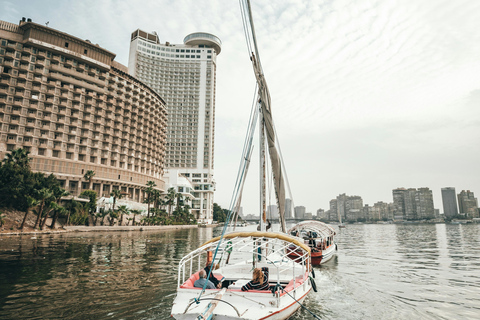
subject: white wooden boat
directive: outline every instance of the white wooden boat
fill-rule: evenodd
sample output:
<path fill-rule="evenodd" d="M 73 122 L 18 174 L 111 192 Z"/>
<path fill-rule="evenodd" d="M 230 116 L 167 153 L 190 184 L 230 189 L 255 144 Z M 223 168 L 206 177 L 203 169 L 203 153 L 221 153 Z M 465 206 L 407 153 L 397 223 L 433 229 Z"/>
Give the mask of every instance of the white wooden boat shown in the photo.
<path fill-rule="evenodd" d="M 308 221 L 303 221 L 295 225 L 290 229 L 288 231 L 289 234 L 299 237 L 311 248 L 311 261 L 312 265 L 319 265 L 327 262 L 336 255 L 337 247 L 334 238 L 336 234 L 335 229 L 331 226 L 322 222 L 313 220 L 306 220 Z M 297 253 L 295 250 L 291 250 L 289 254 L 290 258 L 294 259 L 301 253 Z"/>
<path fill-rule="evenodd" d="M 235 232 L 226 234 L 220 243 L 220 237 L 213 239 L 187 255 L 180 261 L 178 274 L 177 295 L 174 301 L 171 314 L 176 320 L 204 319 L 287 319 L 299 308 L 311 288 L 309 276 L 309 248 L 297 238 L 289 236 L 283 233 L 265 232 Z M 206 289 L 198 301 L 202 288 L 194 288 L 193 283 L 199 278 L 198 273 L 218 246 L 217 256 L 214 263 L 218 263 L 219 268 L 213 271 L 214 276 L 223 280 L 223 289 Z M 269 267 L 269 281 L 271 290 L 253 291 L 242 291 L 241 287 L 251 280 L 253 267 Z M 293 247 L 303 254 L 295 261 L 287 257 L 288 251 Z"/>

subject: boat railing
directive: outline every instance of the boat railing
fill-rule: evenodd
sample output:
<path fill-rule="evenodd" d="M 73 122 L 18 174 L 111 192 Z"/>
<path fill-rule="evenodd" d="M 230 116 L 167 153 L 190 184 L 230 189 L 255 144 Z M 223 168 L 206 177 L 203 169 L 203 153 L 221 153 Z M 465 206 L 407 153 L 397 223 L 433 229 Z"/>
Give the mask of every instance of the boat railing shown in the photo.
<path fill-rule="evenodd" d="M 272 233 L 249 232 L 247 236 L 243 232 L 234 233 L 234 236 L 227 237 L 218 245 L 219 240 L 214 239 L 188 254 L 179 262 L 178 277 L 178 288 L 195 273 L 204 267 L 207 262 L 211 262 L 218 266 L 219 270 L 229 270 L 230 273 L 235 273 L 237 267 L 240 275 L 240 270 L 251 272 L 254 267 L 268 266 L 270 268 L 270 279 L 279 283 L 294 279 L 294 288 L 296 288 L 295 279 L 302 274 L 305 282 L 306 272 L 309 267 L 310 252 L 308 247 L 297 239 L 283 234 L 277 237 Z M 299 252 L 299 256 L 293 260 L 287 257 L 290 250 L 294 250 Z M 252 275 L 243 273 L 243 278 L 248 278 Z M 212 261 L 215 251 L 217 251 L 215 261 Z"/>

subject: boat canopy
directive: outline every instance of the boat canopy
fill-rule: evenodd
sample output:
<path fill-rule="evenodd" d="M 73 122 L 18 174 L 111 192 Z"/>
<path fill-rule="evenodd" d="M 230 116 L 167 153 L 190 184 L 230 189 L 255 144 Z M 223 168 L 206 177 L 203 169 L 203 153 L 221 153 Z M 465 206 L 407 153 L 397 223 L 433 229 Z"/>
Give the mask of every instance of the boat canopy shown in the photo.
<path fill-rule="evenodd" d="M 303 221 L 297 224 L 287 231 L 290 234 L 294 234 L 297 230 L 299 233 L 304 232 L 313 232 L 317 234 L 316 238 L 326 238 L 335 235 L 336 233 L 335 229 L 329 225 L 319 221 L 311 220 L 306 220 L 308 221 Z"/>

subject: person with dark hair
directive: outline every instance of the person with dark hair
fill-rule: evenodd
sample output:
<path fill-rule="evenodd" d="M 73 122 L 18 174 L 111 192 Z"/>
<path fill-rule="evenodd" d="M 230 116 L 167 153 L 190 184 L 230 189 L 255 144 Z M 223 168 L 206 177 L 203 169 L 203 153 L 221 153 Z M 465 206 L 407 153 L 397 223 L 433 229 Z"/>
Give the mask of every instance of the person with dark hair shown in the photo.
<path fill-rule="evenodd" d="M 211 273 L 210 274 L 210 278 L 209 276 L 208 280 L 211 281 L 216 288 L 220 288 L 221 287 L 221 283 L 213 274 L 213 270 L 216 268 L 213 268 Z M 206 275 L 208 275 L 210 271 L 210 269 L 215 265 L 211 262 L 207 262 L 207 264 L 204 270 L 206 273 Z"/>
<path fill-rule="evenodd" d="M 241 288 L 242 291 L 255 290 L 268 290 L 269 288 L 269 271 L 267 267 L 262 267 L 261 269 L 256 267 L 253 271 L 253 279 Z"/>

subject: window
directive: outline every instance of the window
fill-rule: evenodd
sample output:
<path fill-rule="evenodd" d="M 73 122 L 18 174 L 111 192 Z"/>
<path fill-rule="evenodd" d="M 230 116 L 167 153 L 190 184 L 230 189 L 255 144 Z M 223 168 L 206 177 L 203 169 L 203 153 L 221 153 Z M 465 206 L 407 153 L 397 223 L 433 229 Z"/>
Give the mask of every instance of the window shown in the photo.
<path fill-rule="evenodd" d="M 80 161 L 85 161 L 85 155 L 81 154 L 79 154 L 78 159 Z"/>
<path fill-rule="evenodd" d="M 38 155 L 44 156 L 45 154 L 46 149 L 40 148 L 38 150 Z"/>
<path fill-rule="evenodd" d="M 69 152 L 66 153 L 66 158 L 69 159 L 73 159 L 73 153 Z"/>
<path fill-rule="evenodd" d="M 84 49 L 84 54 L 87 54 L 88 52 L 88 50 L 86 49 Z"/>
<path fill-rule="evenodd" d="M 65 47 L 68 48 L 69 44 L 68 42 L 65 42 Z"/>
<path fill-rule="evenodd" d="M 57 150 L 53 150 L 52 155 L 54 157 L 59 157 L 59 151 Z"/>

